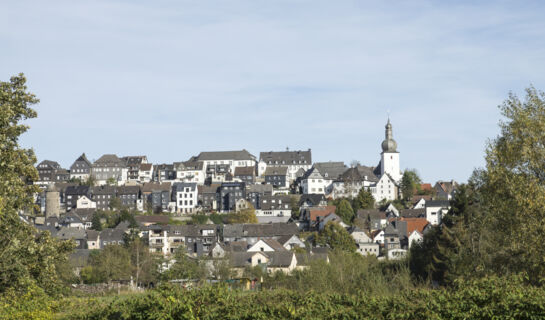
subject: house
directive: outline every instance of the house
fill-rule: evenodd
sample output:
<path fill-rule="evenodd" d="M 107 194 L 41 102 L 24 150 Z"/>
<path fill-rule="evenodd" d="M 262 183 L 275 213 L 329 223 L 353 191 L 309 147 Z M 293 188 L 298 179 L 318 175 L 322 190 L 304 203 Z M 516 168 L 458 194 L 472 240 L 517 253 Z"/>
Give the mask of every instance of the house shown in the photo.
<path fill-rule="evenodd" d="M 268 273 L 282 272 L 287 274 L 294 270 L 297 266 L 297 260 L 295 254 L 289 251 L 285 251 L 281 252 L 235 252 L 230 255 L 230 263 L 235 274 L 239 277 L 243 275 L 245 268 L 250 267 L 261 267 Z"/>
<path fill-rule="evenodd" d="M 114 154 L 105 154 L 93 163 L 92 166 L 91 175 L 95 178 L 97 185 L 104 185 L 111 181 L 117 184 L 121 184 L 127 181 L 128 169 L 125 161 L 119 158 Z"/>
<path fill-rule="evenodd" d="M 264 173 L 265 183 L 268 184 L 273 185 L 274 188 L 280 188 L 280 189 L 289 187 L 288 167 L 268 167 Z"/>
<path fill-rule="evenodd" d="M 104 186 L 98 186 L 92 187 L 91 192 L 92 196 L 91 199 L 96 202 L 96 208 L 99 210 L 110 210 L 110 201 L 117 197 L 116 187 L 112 186 L 102 185 Z"/>
<path fill-rule="evenodd" d="M 255 172 L 255 168 L 251 167 L 236 167 L 234 171 L 234 178 L 238 180 L 246 183 L 246 185 L 250 185 L 255 183 L 256 177 Z"/>
<path fill-rule="evenodd" d="M 274 196 L 265 196 L 261 197 L 257 207 L 255 207 L 255 214 L 259 222 L 265 222 L 264 220 L 280 222 L 287 222 L 291 217 L 291 200 L 289 196 L 281 195 L 276 195 Z M 272 217 L 277 217 L 277 219 L 269 220 L 263 218 L 270 218 Z"/>
<path fill-rule="evenodd" d="M 86 195 L 82 196 L 76 201 L 76 208 L 79 209 L 96 209 L 97 205 L 95 201 L 90 200 Z"/>
<path fill-rule="evenodd" d="M 218 240 L 218 236 L 219 226 L 213 225 L 151 225 L 146 228 L 148 235 L 148 241 L 151 252 L 161 252 L 165 255 L 174 253 L 180 246 L 184 246 L 189 255 L 196 256 L 207 255 Z"/>
<path fill-rule="evenodd" d="M 447 213 L 450 208 L 450 202 L 446 200 L 434 200 L 426 202 L 425 212 L 426 210 L 426 218 L 428 222 L 432 225 L 439 225 L 442 223 L 442 219 L 443 215 Z"/>
<path fill-rule="evenodd" d="M 87 248 L 91 250 L 97 249 L 100 249 L 100 232 L 93 230 L 88 229 L 86 230 Z"/>
<path fill-rule="evenodd" d="M 413 206 L 412 209 L 425 209 L 425 207 L 426 201 L 430 201 L 431 200 L 431 196 L 426 197 L 422 196 L 421 196 L 417 198 L 413 197 L 412 202 Z"/>
<path fill-rule="evenodd" d="M 229 183 L 222 183 L 218 189 L 218 195 L 219 193 L 218 202 L 218 207 L 219 211 L 224 212 L 230 212 L 236 210 L 236 203 L 241 199 L 245 199 L 246 195 L 245 182 L 231 182 Z"/>
<path fill-rule="evenodd" d="M 198 204 L 205 212 L 207 212 L 218 209 L 219 202 L 218 199 L 219 195 L 218 194 L 218 190 L 220 186 L 219 184 L 213 184 L 209 185 L 199 185 L 197 194 Z"/>
<path fill-rule="evenodd" d="M 316 230 L 319 226 L 320 220 L 324 218 L 331 213 L 335 213 L 336 206 L 322 206 L 320 207 L 310 207 L 301 209 L 300 219 L 303 223 L 302 224 L 302 229 L 312 230 Z"/>
<path fill-rule="evenodd" d="M 125 186 L 121 186 L 117 187 L 116 192 L 117 190 L 117 196 L 120 200 L 123 207 L 125 207 L 133 209 L 137 209 L 137 203 L 141 200 L 140 197 L 140 187 L 138 186 L 133 186 L 123 185 Z"/>
<path fill-rule="evenodd" d="M 296 253 L 297 263 L 297 269 L 302 270 L 307 269 L 313 261 L 323 261 L 329 264 L 329 260 L 327 248 L 311 248 L 311 250 L 307 252 L 303 253 Z"/>
<path fill-rule="evenodd" d="M 364 231 L 357 227 L 351 227 L 348 231 L 349 233 L 356 242 L 357 243 L 366 243 L 373 242 L 373 239 Z"/>
<path fill-rule="evenodd" d="M 176 180 L 178 181 L 191 183 L 192 182 L 197 183 L 197 185 L 203 185 L 205 182 L 206 175 L 205 177 L 204 163 L 198 161 L 191 160 L 183 162 L 175 162 L 173 165 L 176 172 Z"/>
<path fill-rule="evenodd" d="M 323 230 L 327 223 L 332 222 L 336 223 L 340 225 L 344 228 L 348 228 L 349 226 L 343 222 L 343 221 L 339 216 L 334 213 L 330 213 L 322 219 L 319 219 L 317 228 L 319 232 L 320 231 Z"/>
<path fill-rule="evenodd" d="M 407 254 L 407 250 L 398 248 L 394 249 L 388 250 L 387 254 L 388 260 L 398 260 L 404 258 Z"/>
<path fill-rule="evenodd" d="M 58 162 L 53 161 L 49 160 L 44 160 L 38 164 L 36 168 L 38 172 L 39 179 L 33 183 L 43 186 L 53 183 L 57 180 L 55 175 L 59 170 L 63 170 Z"/>
<path fill-rule="evenodd" d="M 110 245 L 121 245 L 124 243 L 125 239 L 125 232 L 126 231 L 121 228 L 106 228 L 101 231 L 99 236 L 100 238 L 100 249 L 103 249 L 105 246 Z"/>
<path fill-rule="evenodd" d="M 423 238 L 423 234 L 421 233 L 417 230 L 414 230 L 409 234 L 408 239 L 408 248 L 410 249 L 415 243 L 419 243 L 422 242 Z"/>
<path fill-rule="evenodd" d="M 294 234 L 295 235 L 287 235 L 279 237 L 278 237 L 277 241 L 287 250 L 293 250 L 297 248 L 306 248 L 305 244 L 298 236 Z"/>
<path fill-rule="evenodd" d="M 385 242 L 385 231 L 383 230 L 375 230 L 371 232 L 371 236 L 373 240 L 374 243 L 377 243 L 383 245 Z"/>
<path fill-rule="evenodd" d="M 171 192 L 172 188 L 171 183 L 167 182 L 162 183 L 152 182 L 142 184 L 140 189 L 143 202 L 143 208 L 152 212 L 157 213 L 164 212 L 168 211 L 169 205 L 171 201 Z"/>
<path fill-rule="evenodd" d="M 228 244 L 237 241 L 244 241 L 251 245 L 255 244 L 259 239 L 273 239 L 277 240 L 281 237 L 286 236 L 292 236 L 298 234 L 298 227 L 292 223 L 271 223 L 267 224 L 229 224 L 223 226 L 223 241 Z"/>
<path fill-rule="evenodd" d="M 401 248 L 400 235 L 400 231 L 397 229 L 391 224 L 384 229 L 384 243 L 385 247 L 387 250 L 394 249 L 399 249 Z"/>
<path fill-rule="evenodd" d="M 246 186 L 246 199 L 256 209 L 260 207 L 261 199 L 264 197 L 269 196 L 269 197 L 273 195 L 273 186 L 266 184 L 252 184 Z"/>
<path fill-rule="evenodd" d="M 178 213 L 187 214 L 191 214 L 196 212 L 196 208 L 198 204 L 198 192 L 197 183 L 174 183 L 172 186 L 172 196 L 176 203 L 177 211 Z"/>
<path fill-rule="evenodd" d="M 175 181 L 177 177 L 177 173 L 174 168 L 175 167 L 171 164 L 159 164 L 153 166 L 153 181 L 160 183 L 167 182 L 171 182 Z"/>
<path fill-rule="evenodd" d="M 145 156 L 126 156 L 121 158 L 122 161 L 124 161 L 125 166 L 127 169 L 127 179 L 122 181 L 140 181 L 140 168 L 141 164 L 147 164 L 148 162 L 147 157 Z"/>
<path fill-rule="evenodd" d="M 435 190 L 437 199 L 452 200 L 458 186 L 457 182 L 453 180 L 449 181 L 439 181 L 435 184 L 433 189 Z"/>
<path fill-rule="evenodd" d="M 306 194 L 320 194 L 324 195 L 328 186 L 329 186 L 330 180 L 324 178 L 320 171 L 315 167 L 310 168 L 301 179 L 301 193 Z"/>
<path fill-rule="evenodd" d="M 402 209 L 400 212 L 400 217 L 407 218 L 417 218 L 424 217 L 426 216 L 426 212 L 425 208 L 421 208 L 423 209 Z"/>
<path fill-rule="evenodd" d="M 70 173 L 69 178 L 72 179 L 78 179 L 82 181 L 86 181 L 90 176 L 92 167 L 91 161 L 90 163 L 86 156 L 84 152 L 80 157 L 77 158 L 71 166 L 70 169 Z"/>
<path fill-rule="evenodd" d="M 380 254 L 380 244 L 375 242 L 362 242 L 360 243 L 356 243 L 357 247 L 357 252 L 365 256 L 369 255 L 373 255 L 378 257 Z"/>
<path fill-rule="evenodd" d="M 258 167 L 258 175 L 261 176 L 265 173 L 268 168 L 275 167 L 287 167 L 287 177 L 288 183 L 297 179 L 297 174 L 301 169 L 304 172 L 310 169 L 312 165 L 311 148 L 306 151 L 285 151 L 275 152 L 271 151 L 267 152 L 261 152 Z"/>
<path fill-rule="evenodd" d="M 85 229 L 85 225 L 81 218 L 77 215 L 71 212 L 64 216 L 60 218 L 59 223 L 60 226 L 65 227 L 72 229 L 76 229 L 83 230 Z"/>
<path fill-rule="evenodd" d="M 386 212 L 375 209 L 359 209 L 356 214 L 357 218 L 363 220 L 368 225 L 370 230 L 376 230 L 384 228 L 387 224 L 387 217 Z"/>
<path fill-rule="evenodd" d="M 54 235 L 57 238 L 61 240 L 73 240 L 76 246 L 76 249 L 86 249 L 87 245 L 86 233 L 85 230 L 76 228 L 68 227 L 61 227 L 58 232 Z"/>
<path fill-rule="evenodd" d="M 66 210 L 68 211 L 72 209 L 72 208 L 76 208 L 78 199 L 82 197 L 91 198 L 90 193 L 90 187 L 88 186 L 82 185 L 80 186 L 69 186 L 64 190 L 65 200 Z"/>
<path fill-rule="evenodd" d="M 318 162 L 314 164 L 314 167 L 317 168 L 324 178 L 325 179 L 330 181 L 331 182 L 340 178 L 341 175 L 347 170 L 347 166 L 342 162 L 336 162 L 330 161 L 328 162 Z"/>
<path fill-rule="evenodd" d="M 324 195 L 322 194 L 302 194 L 300 198 L 298 204 L 301 209 L 311 207 L 325 206 L 327 205 L 327 201 Z"/>
<path fill-rule="evenodd" d="M 405 249 L 410 248 L 412 240 L 410 238 L 411 234 L 415 231 L 418 233 L 413 235 L 413 239 L 417 239 L 418 235 L 422 236 L 424 234 L 427 227 L 429 223 L 425 217 L 415 218 L 405 218 L 401 217 L 399 218 L 395 218 L 390 220 L 390 224 L 394 226 L 399 232 L 398 232 L 400 240 L 400 248 Z"/>
<path fill-rule="evenodd" d="M 148 183 L 152 181 L 153 179 L 153 164 L 149 163 L 141 163 L 138 172 L 138 181 L 141 183 Z"/>
<path fill-rule="evenodd" d="M 255 156 L 251 155 L 247 150 L 243 149 L 244 150 L 228 151 L 224 151 L 202 152 L 197 156 L 190 159 L 192 161 L 202 162 L 204 166 L 203 165 L 205 172 L 209 166 L 222 164 L 225 165 L 229 165 L 229 172 L 234 175 L 234 170 L 238 167 L 250 167 L 255 168 L 257 163 Z"/>
<path fill-rule="evenodd" d="M 281 245 L 277 240 L 273 239 L 260 239 L 253 245 L 249 248 L 248 248 L 247 252 L 277 252 L 286 251 L 288 250 Z"/>
<path fill-rule="evenodd" d="M 383 174 L 379 179 L 375 186 L 370 188 L 370 190 L 375 199 L 376 202 L 387 201 L 392 201 L 398 199 L 399 193 L 399 186 L 397 182 L 388 174 Z"/>
<path fill-rule="evenodd" d="M 83 225 L 84 230 L 85 229 L 89 229 L 92 225 L 92 221 L 93 217 L 96 212 L 96 208 L 75 208 L 77 209 L 71 211 L 70 214 L 76 215 L 79 219 Z"/>
<path fill-rule="evenodd" d="M 378 179 L 373 172 L 374 168 L 358 165 L 358 166 L 350 168 L 340 175 L 338 179 L 333 180 L 330 192 L 328 193 L 333 199 L 340 198 L 352 198 L 356 197 L 362 188 L 369 189 L 377 183 Z"/>

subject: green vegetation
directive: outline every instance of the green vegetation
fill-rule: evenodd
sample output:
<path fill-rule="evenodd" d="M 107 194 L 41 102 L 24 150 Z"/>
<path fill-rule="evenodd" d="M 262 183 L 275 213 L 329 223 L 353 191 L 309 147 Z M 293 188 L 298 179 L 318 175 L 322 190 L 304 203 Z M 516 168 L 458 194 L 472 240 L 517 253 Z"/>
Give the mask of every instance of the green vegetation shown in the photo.
<path fill-rule="evenodd" d="M 354 199 L 352 204 L 354 212 L 356 212 L 360 209 L 373 209 L 375 206 L 375 200 L 370 191 L 369 190 L 362 187 L 359 192 L 356 198 Z"/>
<path fill-rule="evenodd" d="M 351 224 L 353 219 L 354 219 L 354 211 L 349 201 L 345 199 L 342 199 L 336 207 L 335 213 L 342 219 L 344 223 L 349 224 Z"/>
<path fill-rule="evenodd" d="M 255 208 L 249 203 L 248 204 L 247 202 L 248 208 L 240 210 L 236 211 L 238 212 L 228 214 L 226 218 L 226 222 L 230 224 L 241 223 L 256 223 L 258 222 L 257 218 L 255 214 Z"/>
<path fill-rule="evenodd" d="M 351 236 L 340 224 L 329 221 L 325 226 L 315 237 L 315 243 L 321 246 L 326 246 L 332 249 L 336 249 L 348 251 L 353 252 L 357 249 L 355 240 Z"/>

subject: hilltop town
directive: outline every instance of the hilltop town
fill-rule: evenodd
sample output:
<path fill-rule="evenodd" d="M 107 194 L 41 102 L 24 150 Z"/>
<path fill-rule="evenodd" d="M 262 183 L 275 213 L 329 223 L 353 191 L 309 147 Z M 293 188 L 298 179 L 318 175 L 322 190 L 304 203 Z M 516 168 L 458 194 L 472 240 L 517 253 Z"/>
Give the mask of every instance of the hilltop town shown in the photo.
<path fill-rule="evenodd" d="M 45 160 L 37 165 L 39 180 L 34 182 L 43 192 L 36 194 L 37 214 L 24 217 L 38 228 L 64 240 L 72 239 L 76 246 L 77 267 L 84 267 L 91 250 L 101 250 L 108 246 L 124 244 L 129 234 L 135 234 L 147 244 L 150 252 L 161 254 L 168 259 L 182 246 L 186 255 L 197 258 L 228 259 L 231 267 L 240 276 L 247 267 L 263 266 L 268 272 L 281 271 L 286 273 L 305 266 L 311 257 L 326 260 L 331 244 L 315 240 L 330 224 L 340 226 L 351 236 L 359 254 L 376 256 L 380 259 L 397 259 L 404 256 L 413 243 L 420 241 L 431 226 L 440 224 L 458 184 L 453 181 L 439 181 L 433 184 L 411 181 L 409 197 L 403 192 L 404 174 L 400 168 L 400 154 L 393 136 L 392 124 L 388 118 L 378 166 L 366 166 L 355 163 L 349 167 L 342 162 L 312 162 L 312 150 L 260 152 L 259 159 L 245 150 L 202 152 L 186 161 L 163 164 L 150 164 L 145 156 L 119 156 L 107 153 L 91 164 L 84 153 L 66 170 L 55 161 Z M 108 218 L 108 213 L 125 211 L 125 217 Z"/>

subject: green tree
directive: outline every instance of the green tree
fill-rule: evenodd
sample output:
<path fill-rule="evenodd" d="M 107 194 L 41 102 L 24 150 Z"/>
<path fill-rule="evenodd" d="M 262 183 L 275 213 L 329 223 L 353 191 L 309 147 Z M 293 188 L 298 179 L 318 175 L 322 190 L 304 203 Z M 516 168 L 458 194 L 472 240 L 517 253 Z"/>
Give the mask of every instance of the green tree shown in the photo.
<path fill-rule="evenodd" d="M 37 233 L 35 229 L 20 219 L 18 212 L 24 212 L 30 213 L 34 211 L 33 197 L 39 190 L 32 182 L 38 180 L 38 173 L 34 166 L 36 159 L 32 150 L 21 148 L 18 144 L 19 137 L 28 130 L 28 126 L 19 123 L 27 119 L 35 118 L 37 114 L 30 106 L 39 102 L 35 96 L 27 91 L 25 76 L 21 74 L 11 78 L 9 82 L 0 82 L 0 293 L 10 289 L 24 291 L 34 285 L 40 286 L 51 294 L 57 294 L 63 285 L 59 275 L 59 265 L 67 262 L 67 255 L 73 248 L 73 244 L 69 242 L 61 242 L 51 238 L 48 232 Z"/>
<path fill-rule="evenodd" d="M 101 250 L 93 250 L 89 257 L 88 264 L 89 265 L 82 269 L 81 274 L 82 280 L 86 283 L 94 283 L 109 282 L 113 280 L 126 280 L 130 279 L 132 271 L 131 261 L 129 251 L 124 246 L 118 245 L 107 245 Z"/>
<path fill-rule="evenodd" d="M 186 248 L 181 245 L 175 252 L 173 259 L 174 263 L 170 267 L 168 270 L 163 273 L 162 278 L 165 280 L 172 280 L 189 279 L 193 280 L 198 279 L 200 280 L 206 278 L 206 269 L 203 263 L 198 259 L 188 256 Z"/>
<path fill-rule="evenodd" d="M 356 213 L 359 209 L 373 209 L 375 206 L 375 200 L 370 191 L 364 187 L 362 187 L 353 202 L 353 208 Z"/>
<path fill-rule="evenodd" d="M 117 183 L 116 179 L 113 177 L 111 177 L 106 180 L 106 184 L 110 186 L 116 185 Z"/>
<path fill-rule="evenodd" d="M 297 219 L 299 218 L 300 214 L 300 209 L 298 201 L 298 197 L 297 197 L 293 195 L 290 197 L 291 214 L 292 218 Z"/>
<path fill-rule="evenodd" d="M 122 202 L 121 201 L 118 197 L 115 197 L 110 200 L 109 205 L 110 210 L 114 211 L 118 211 L 121 210 L 122 206 Z"/>
<path fill-rule="evenodd" d="M 344 228 L 337 223 L 329 221 L 325 226 L 317 235 L 315 238 L 315 243 L 322 246 L 326 246 L 332 249 L 337 249 L 346 251 L 351 252 L 355 252 L 357 248 L 355 240 L 352 237 Z"/>
<path fill-rule="evenodd" d="M 421 180 L 416 170 L 414 169 L 406 169 L 402 177 L 401 184 L 401 189 L 402 195 L 404 200 L 410 201 L 413 196 L 420 188 Z"/>
<path fill-rule="evenodd" d="M 102 227 L 101 219 L 102 215 L 98 212 L 97 212 L 93 215 L 92 220 L 91 230 L 92 229 L 98 231 L 102 231 L 103 228 Z"/>
<path fill-rule="evenodd" d="M 354 217 L 354 212 L 351 205 L 349 201 L 343 198 L 337 206 L 335 212 L 346 224 L 351 224 Z"/>
<path fill-rule="evenodd" d="M 527 273 L 530 281 L 536 283 L 545 279 L 545 265 L 542 260 L 545 255 L 545 222 L 545 155 L 545 94 L 531 87 L 526 90 L 526 96 L 523 102 L 515 94 L 510 94 L 508 98 L 500 107 L 504 120 L 499 123 L 501 134 L 489 143 L 486 150 L 486 168 L 479 173 L 480 192 L 484 209 L 487 213 L 484 223 L 491 230 L 492 242 L 496 245 L 490 265 L 491 269 L 500 274 L 523 272 Z"/>

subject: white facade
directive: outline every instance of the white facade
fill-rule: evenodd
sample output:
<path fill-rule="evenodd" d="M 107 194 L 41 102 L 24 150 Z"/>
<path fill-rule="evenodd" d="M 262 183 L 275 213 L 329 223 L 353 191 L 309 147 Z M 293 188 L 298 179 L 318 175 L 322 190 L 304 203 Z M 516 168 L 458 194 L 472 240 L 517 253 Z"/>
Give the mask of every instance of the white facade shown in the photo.
<path fill-rule="evenodd" d="M 205 173 L 209 165 L 226 164 L 227 164 L 231 167 L 229 167 L 229 172 L 234 175 L 235 168 L 240 167 L 255 167 L 257 163 L 257 161 L 253 160 L 241 160 L 225 159 L 223 160 L 203 160 L 203 170 Z"/>
<path fill-rule="evenodd" d="M 150 166 L 149 167 L 149 171 L 147 167 L 146 168 L 144 171 L 142 168 L 139 170 L 138 177 L 138 181 L 142 183 L 146 183 L 149 182 L 153 180 L 153 165 L 152 165 Z"/>
<path fill-rule="evenodd" d="M 301 186 L 303 190 L 303 194 L 325 194 L 328 187 L 332 184 L 332 180 L 324 178 L 315 167 L 311 173 L 301 181 Z"/>
<path fill-rule="evenodd" d="M 189 214 L 194 213 L 197 206 L 198 200 L 197 195 L 198 197 L 198 188 L 196 187 L 196 183 L 185 183 L 180 186 L 176 186 L 176 204 L 178 213 Z"/>
<path fill-rule="evenodd" d="M 76 208 L 81 209 L 93 209 L 97 207 L 97 205 L 95 201 L 91 201 L 90 199 L 85 196 L 81 196 L 76 202 Z"/>
<path fill-rule="evenodd" d="M 288 182 L 296 180 L 297 176 L 296 175 L 299 170 L 302 169 L 305 171 L 307 171 L 312 167 L 312 163 L 305 164 L 295 163 L 297 164 L 290 163 L 288 164 L 276 163 L 268 165 L 265 161 L 261 160 L 258 164 L 258 176 L 263 176 L 268 166 L 276 167 L 281 166 L 287 167 L 288 169 L 287 174 Z"/>
<path fill-rule="evenodd" d="M 374 197 L 376 202 L 380 202 L 380 201 L 384 200 L 388 201 L 397 199 L 398 195 L 398 188 L 396 183 L 386 174 L 381 176 L 379 180 L 376 184 L 376 186 L 371 188 L 371 192 Z"/>
<path fill-rule="evenodd" d="M 369 243 L 357 243 L 358 247 L 357 252 L 364 256 L 371 255 L 378 256 L 380 253 L 380 245 L 377 243 L 367 242 Z"/>
<path fill-rule="evenodd" d="M 419 232 L 416 230 L 415 230 L 409 235 L 408 240 L 408 245 L 409 249 L 416 243 L 418 243 L 422 241 L 423 239 L 423 235 Z"/>
<path fill-rule="evenodd" d="M 394 180 L 397 184 L 401 181 L 402 175 L 400 168 L 400 154 L 397 152 L 383 152 L 381 155 L 381 175 L 389 174 Z"/>
<path fill-rule="evenodd" d="M 205 171 L 201 170 L 187 169 L 176 170 L 176 179 L 177 181 L 188 182 L 193 182 L 198 184 L 199 185 L 204 185 L 205 179 Z"/>
<path fill-rule="evenodd" d="M 448 208 L 445 208 L 441 206 L 427 206 L 426 209 L 426 218 L 428 222 L 432 225 L 440 225 L 442 222 L 442 217 L 447 211 L 448 213 Z"/>

